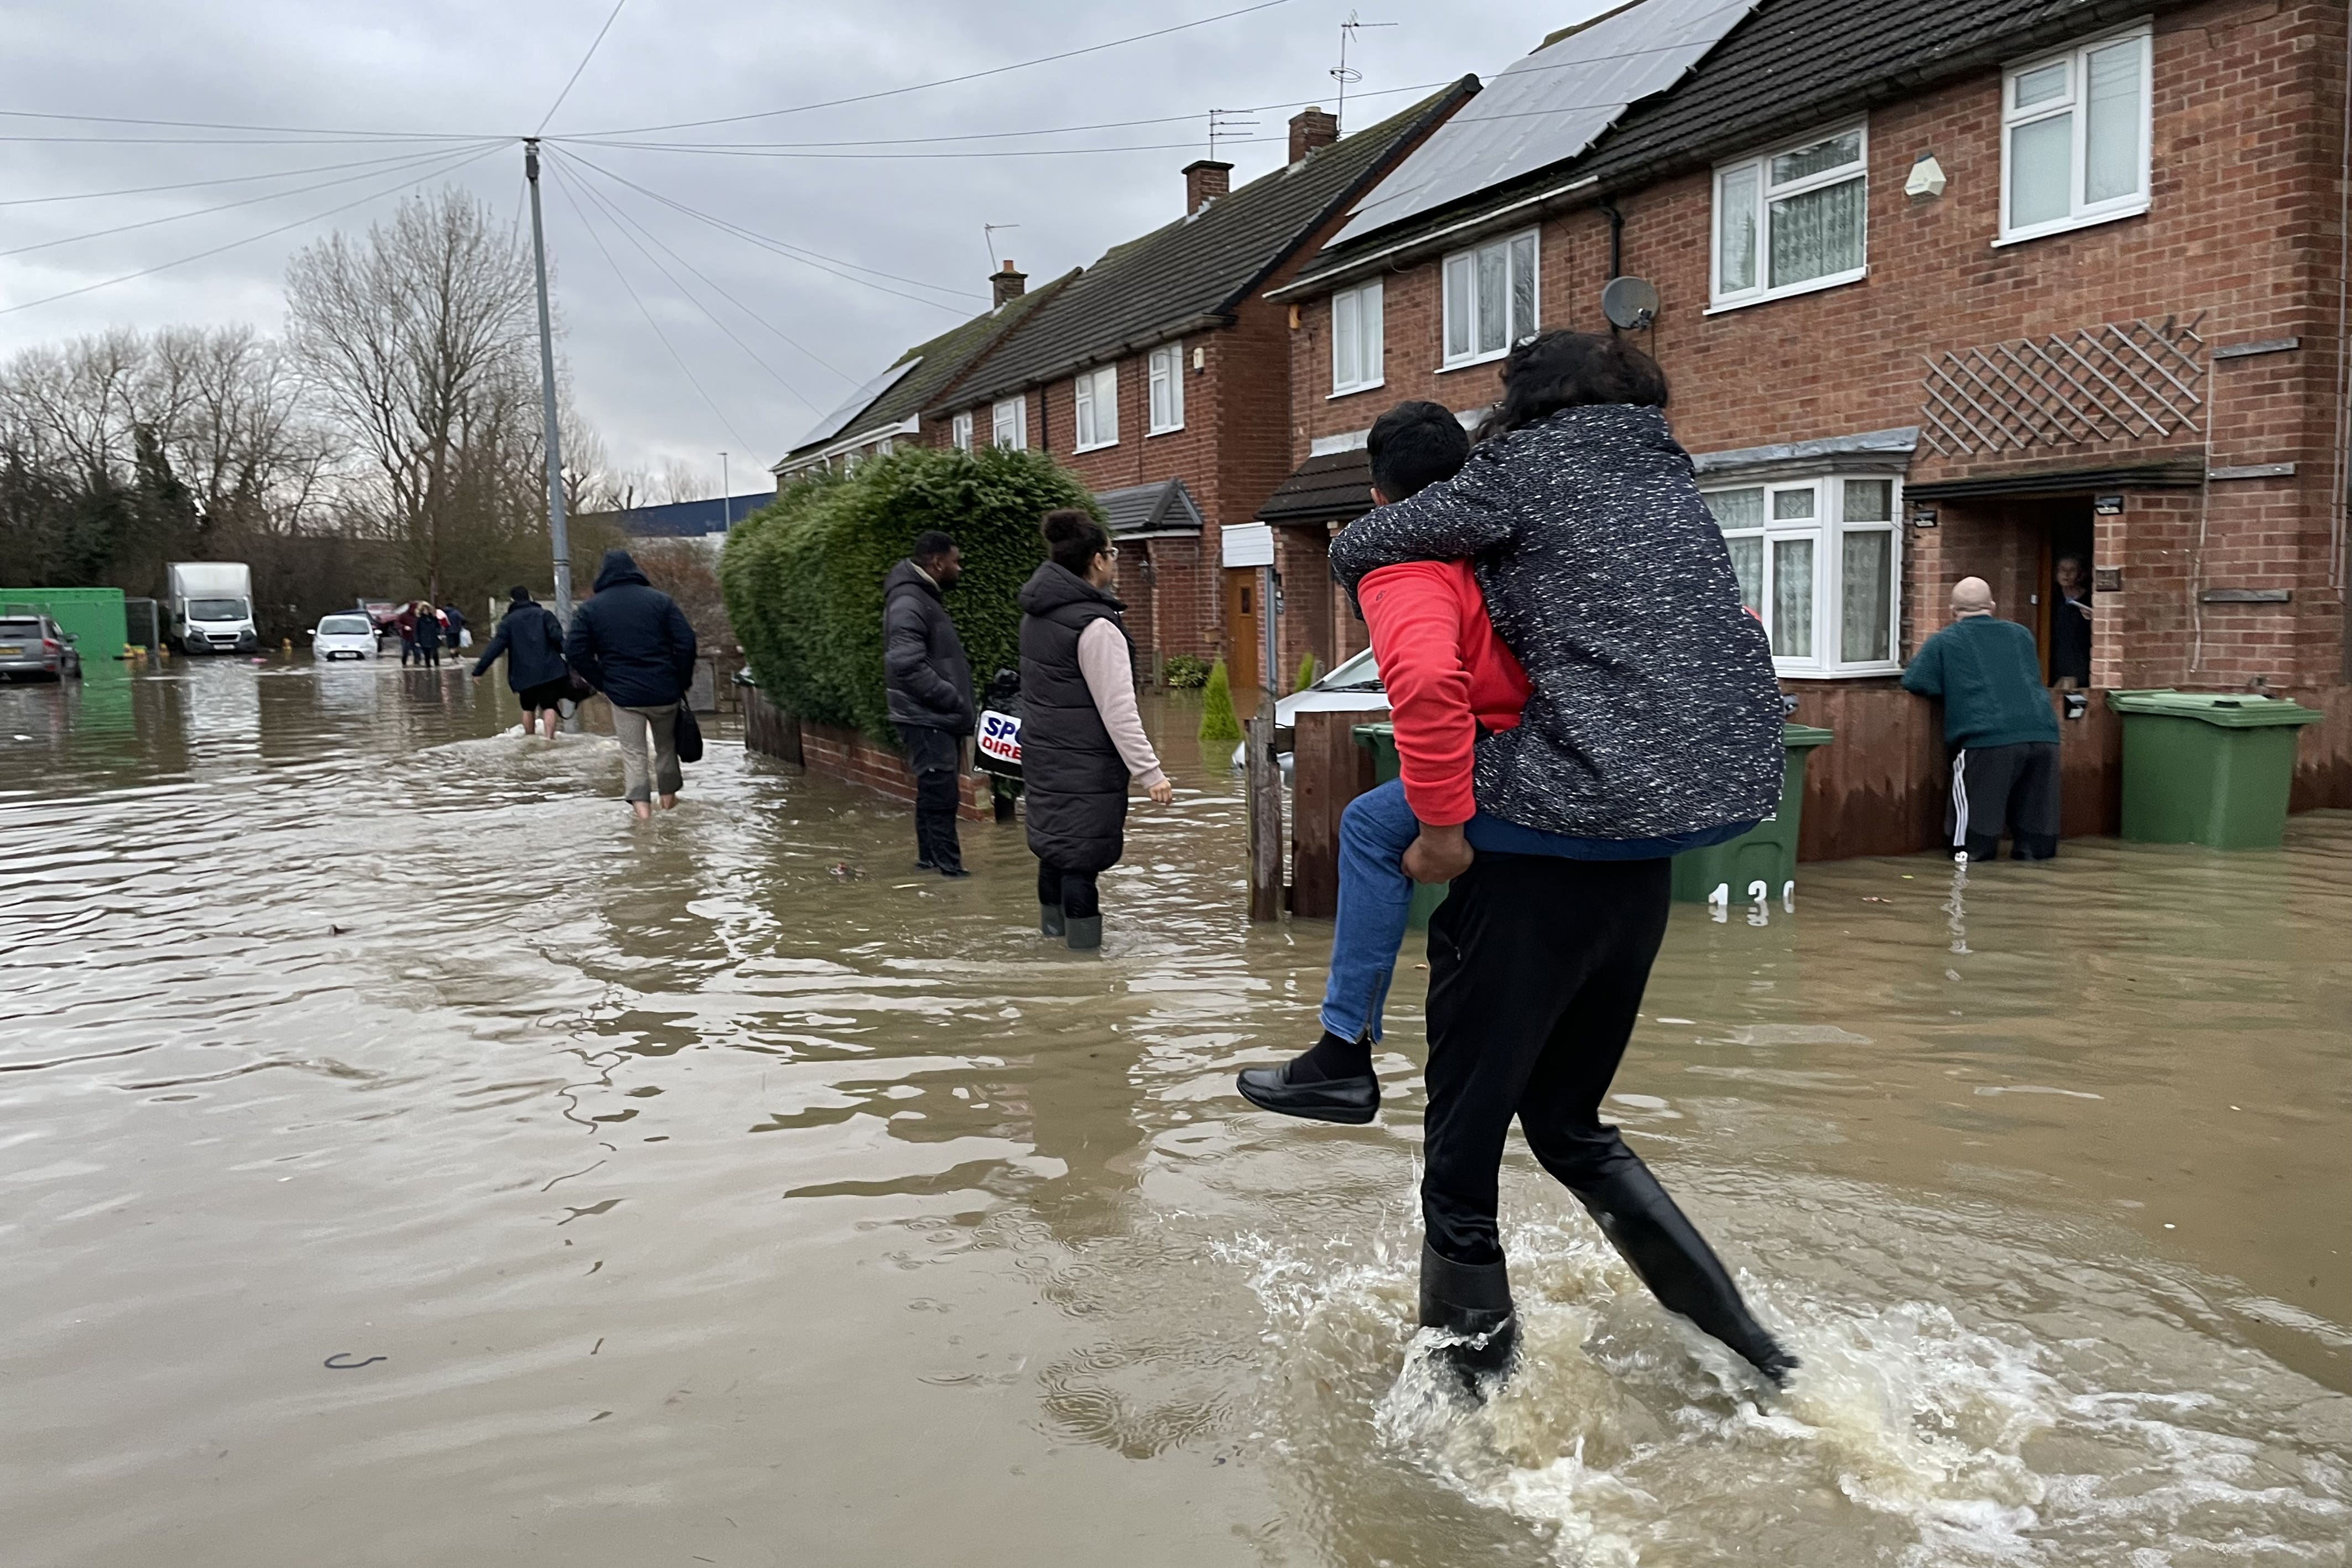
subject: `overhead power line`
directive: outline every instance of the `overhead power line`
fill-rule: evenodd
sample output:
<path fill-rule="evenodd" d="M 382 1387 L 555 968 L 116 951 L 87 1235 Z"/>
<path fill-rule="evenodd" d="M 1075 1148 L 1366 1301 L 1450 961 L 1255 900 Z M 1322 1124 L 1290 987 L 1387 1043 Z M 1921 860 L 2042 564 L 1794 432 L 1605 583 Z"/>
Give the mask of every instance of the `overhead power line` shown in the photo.
<path fill-rule="evenodd" d="M 402 152 L 378 158 L 204 180 L 194 180 L 96 192 L 0 199 L 0 208 L 58 204 L 143 194 L 168 193 L 325 172 L 353 168 L 374 168 L 414 162 L 421 154 L 413 148 Z M 437 157 L 439 150 L 421 155 Z"/>
<path fill-rule="evenodd" d="M 249 235 L 165 262 L 34 299 L 0 308 L 0 315 L 9 315 L 182 267 L 299 228 L 462 169 L 488 156 L 503 145 L 503 141 L 487 149 L 457 154 L 430 154 L 424 161 L 436 164 L 420 174 L 320 212 Z"/>
<path fill-rule="evenodd" d="M 743 122 L 879 99 L 1008 73 L 1100 52 L 1202 26 L 1289 4 L 1291 0 L 1259 0 L 1254 4 L 1216 15 L 1010 64 L 908 85 L 770 110 L 664 124 L 616 128 L 585 133 L 593 136 L 623 136 Z"/>
<path fill-rule="evenodd" d="M 801 161 L 919 161 L 994 159 L 1045 156 L 1096 155 L 1198 149 L 1199 140 L 1165 143 L 1048 148 L 1016 148 L 965 152 L 795 152 L 737 146 L 721 143 L 684 146 L 678 144 L 584 138 L 558 139 L 567 145 L 651 152 L 688 152 L 699 154 Z M 1219 136 L 1220 146 L 1285 141 L 1284 136 Z"/>
<path fill-rule="evenodd" d="M 474 140 L 505 133 L 479 132 L 460 137 L 448 133 L 205 121 L 21 110 L 0 110 L 0 118 L 47 120 L 134 126 L 313 135 L 435 140 Z"/>
<path fill-rule="evenodd" d="M 543 131 L 594 56 L 627 1 L 615 0 L 615 4 L 579 63 L 542 120 L 534 134 Z"/>

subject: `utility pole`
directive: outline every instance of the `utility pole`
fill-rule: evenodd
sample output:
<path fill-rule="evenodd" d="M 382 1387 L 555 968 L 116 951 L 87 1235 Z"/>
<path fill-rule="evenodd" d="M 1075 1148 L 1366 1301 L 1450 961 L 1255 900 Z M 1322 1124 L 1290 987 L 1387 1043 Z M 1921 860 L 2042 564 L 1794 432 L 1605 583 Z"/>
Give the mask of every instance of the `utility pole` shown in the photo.
<path fill-rule="evenodd" d="M 731 531 L 731 487 L 729 476 L 729 452 L 722 449 L 718 455 L 721 457 L 722 470 L 722 533 Z"/>
<path fill-rule="evenodd" d="M 529 189 L 532 225 L 542 380 L 544 435 L 546 450 L 549 517 L 553 557 L 555 607 L 559 620 L 568 626 L 572 606 L 572 588 L 560 444 L 559 422 L 540 183 L 540 141 L 535 137 L 524 139 L 525 172 Z"/>

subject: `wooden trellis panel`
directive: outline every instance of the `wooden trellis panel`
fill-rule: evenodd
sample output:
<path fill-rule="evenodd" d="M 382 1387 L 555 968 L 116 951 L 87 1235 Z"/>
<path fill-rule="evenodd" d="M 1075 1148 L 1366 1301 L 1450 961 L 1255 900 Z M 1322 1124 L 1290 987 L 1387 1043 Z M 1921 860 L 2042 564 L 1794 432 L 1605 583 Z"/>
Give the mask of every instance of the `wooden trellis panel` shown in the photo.
<path fill-rule="evenodd" d="M 2104 325 L 2074 332 L 1953 351 L 1927 360 L 1921 426 L 1929 444 L 1944 455 L 1982 455 L 2107 443 L 2189 437 L 2196 434 L 2204 405 L 2205 343 L 2196 330 L 2202 314 L 2184 323 L 2175 317 Z"/>

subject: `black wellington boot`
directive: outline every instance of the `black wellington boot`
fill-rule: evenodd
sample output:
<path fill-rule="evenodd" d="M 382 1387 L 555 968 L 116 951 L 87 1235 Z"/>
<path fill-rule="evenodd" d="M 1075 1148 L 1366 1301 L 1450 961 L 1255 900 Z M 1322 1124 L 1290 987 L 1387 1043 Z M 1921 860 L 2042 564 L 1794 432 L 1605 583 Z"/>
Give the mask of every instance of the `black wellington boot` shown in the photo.
<path fill-rule="evenodd" d="M 1066 941 L 1071 950 L 1086 950 L 1099 949 L 1102 939 L 1102 917 L 1097 915 L 1090 916 L 1065 915 Z"/>
<path fill-rule="evenodd" d="M 1732 1349 L 1779 1388 L 1799 1364 L 1751 1315 L 1727 1270 L 1704 1239 L 1643 1164 L 1631 1156 L 1604 1177 L 1577 1186 L 1573 1191 L 1619 1252 L 1662 1304 Z"/>
<path fill-rule="evenodd" d="M 1419 1323 L 1460 1337 L 1460 1342 L 1439 1348 L 1435 1356 L 1457 1376 L 1467 1393 L 1481 1399 L 1509 1373 L 1516 1360 L 1518 1333 L 1504 1261 L 1482 1265 L 1461 1264 L 1444 1258 L 1425 1240 L 1421 1260 Z"/>
<path fill-rule="evenodd" d="M 1039 930 L 1041 935 L 1052 937 L 1064 937 L 1066 933 L 1066 918 L 1064 906 L 1060 904 L 1040 904 Z"/>

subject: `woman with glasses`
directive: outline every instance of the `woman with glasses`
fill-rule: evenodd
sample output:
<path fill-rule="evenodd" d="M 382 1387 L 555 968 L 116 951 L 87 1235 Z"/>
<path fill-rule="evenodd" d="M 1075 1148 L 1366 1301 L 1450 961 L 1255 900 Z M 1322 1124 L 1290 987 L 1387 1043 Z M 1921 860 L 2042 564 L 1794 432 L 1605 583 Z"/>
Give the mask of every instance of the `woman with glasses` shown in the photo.
<path fill-rule="evenodd" d="M 1112 592 L 1118 551 L 1106 528 L 1084 510 L 1058 509 L 1045 513 L 1040 527 L 1049 555 L 1021 590 L 1020 668 L 1023 711 L 1021 741 L 1028 842 L 1039 860 L 1040 932 L 1065 938 L 1070 949 L 1096 949 L 1102 940 L 1097 877 L 1121 859 L 1129 781 L 1140 783 L 1155 804 L 1169 804 L 1173 790 L 1143 729 L 1135 692 L 1131 646 L 1119 614 L 1124 605 Z"/>

